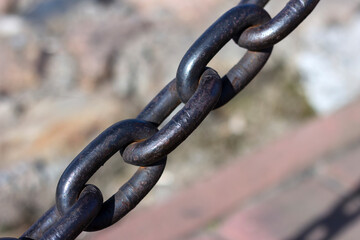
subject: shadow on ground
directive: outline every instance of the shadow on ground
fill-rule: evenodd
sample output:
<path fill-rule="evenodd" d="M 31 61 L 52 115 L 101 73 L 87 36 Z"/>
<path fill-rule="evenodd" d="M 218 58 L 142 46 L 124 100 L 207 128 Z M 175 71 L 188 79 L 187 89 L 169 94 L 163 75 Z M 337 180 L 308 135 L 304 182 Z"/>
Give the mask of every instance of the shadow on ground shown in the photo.
<path fill-rule="evenodd" d="M 359 219 L 360 213 L 360 181 L 356 188 L 343 197 L 331 208 L 329 212 L 322 216 L 314 220 L 306 226 L 293 236 L 287 239 L 290 240 L 325 240 L 338 239 L 337 237 L 357 220 Z"/>

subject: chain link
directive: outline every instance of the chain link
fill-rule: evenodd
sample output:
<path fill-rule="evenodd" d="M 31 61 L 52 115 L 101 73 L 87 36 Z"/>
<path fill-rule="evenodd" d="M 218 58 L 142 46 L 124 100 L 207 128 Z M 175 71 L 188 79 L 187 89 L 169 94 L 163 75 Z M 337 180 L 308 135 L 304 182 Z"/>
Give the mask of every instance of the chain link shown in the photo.
<path fill-rule="evenodd" d="M 290 0 L 284 8 L 273 18 L 269 21 L 264 24 L 257 26 L 249 28 L 242 33 L 238 41 L 239 46 L 243 47 L 250 50 L 258 50 L 270 47 L 274 45 L 279 42 L 287 36 L 309 15 L 319 2 L 321 0 Z M 265 6 L 268 1 L 261 0 L 257 0 L 251 1 L 244 0 L 243 2 L 254 2 L 260 6 Z"/>
<path fill-rule="evenodd" d="M 74 159 L 61 176 L 58 185 L 56 193 L 56 204 L 58 211 L 62 214 L 67 213 L 77 200 L 79 195 L 86 183 L 90 178 L 111 156 L 131 143 L 143 139 L 149 138 L 157 132 L 157 128 L 152 123 L 140 120 L 133 119 L 119 122 L 113 125 L 107 129 L 96 138 Z M 132 178 L 120 188 L 116 194 L 115 194 L 104 203 L 100 213 L 98 215 L 86 230 L 94 231 L 102 229 L 111 225 L 116 222 L 125 215 L 139 203 L 145 195 L 149 192 L 159 179 L 164 169 L 166 161 L 166 156 L 158 162 L 151 166 L 139 168 Z"/>
<path fill-rule="evenodd" d="M 177 89 L 181 100 L 185 103 L 193 94 L 197 88 L 199 77 L 204 71 L 209 62 L 220 50 L 227 42 L 234 38 L 238 38 L 244 30 L 252 26 L 265 23 L 272 18 L 261 7 L 254 5 L 240 5 L 231 9 L 223 15 L 202 34 L 195 42 L 186 53 L 179 65 L 176 78 L 177 80 Z M 237 71 L 236 75 L 243 80 L 244 72 L 248 72 L 250 76 L 255 76 L 265 63 L 270 55 L 271 51 L 269 48 L 263 57 L 249 65 L 247 71 L 242 71 L 243 64 L 237 65 L 233 72 Z M 256 52 L 247 52 L 243 61 L 248 62 L 252 55 L 256 55 Z M 240 90 L 235 87 L 236 83 L 230 86 L 233 90 L 233 96 Z M 225 95 L 230 94 L 226 91 L 221 98 L 230 97 Z M 246 79 L 248 83 L 252 78 L 248 76 Z"/>
<path fill-rule="evenodd" d="M 123 155 L 124 161 L 133 165 L 146 166 L 155 163 L 171 152 L 187 138 L 199 125 L 202 121 L 209 113 L 213 109 L 219 98 L 221 93 L 222 87 L 221 79 L 215 71 L 209 68 L 204 72 L 200 78 L 200 84 L 195 93 L 179 112 L 158 132 L 151 137 L 141 142 L 131 144 L 125 148 Z"/>
<path fill-rule="evenodd" d="M 185 54 L 179 65 L 175 79 L 162 89 L 159 93 L 143 110 L 136 119 L 124 120 L 112 125 L 97 137 L 71 162 L 62 175 L 59 181 L 56 192 L 56 205 L 51 208 L 19 238 L 23 240 L 36 239 L 66 240 L 74 239 L 83 231 L 97 231 L 112 225 L 119 220 L 135 207 L 146 195 L 156 183 L 162 174 L 166 164 L 166 156 L 182 143 L 200 124 L 213 109 L 223 106 L 245 87 L 258 73 L 270 57 L 273 46 L 284 38 L 296 28 L 311 12 L 320 0 L 290 0 L 284 8 L 272 19 L 263 8 L 270 0 L 242 0 L 237 6 L 229 10 L 207 29 L 194 43 Z M 112 156 L 119 151 L 122 154 L 124 161 L 140 167 L 134 175 L 111 197 L 103 203 L 101 191 L 95 186 L 86 184 L 92 175 Z M 236 65 L 224 76 L 220 78 L 216 71 L 207 67 L 208 63 L 231 38 L 240 46 L 248 50 Z M 184 107 L 163 127 L 158 131 L 157 127 L 168 117 L 181 102 L 185 103 Z M 4 240 L 16 238 L 0 238 Z"/>

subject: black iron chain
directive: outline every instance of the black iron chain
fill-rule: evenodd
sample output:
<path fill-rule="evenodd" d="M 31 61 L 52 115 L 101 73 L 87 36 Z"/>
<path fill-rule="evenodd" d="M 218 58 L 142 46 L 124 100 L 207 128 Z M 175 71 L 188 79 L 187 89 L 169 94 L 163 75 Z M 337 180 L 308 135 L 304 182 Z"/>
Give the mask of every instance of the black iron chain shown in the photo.
<path fill-rule="evenodd" d="M 23 240 L 30 239 L 49 239 L 53 240 L 74 239 L 83 231 L 95 231 L 103 229 L 115 223 L 135 207 L 155 185 L 164 170 L 167 156 L 189 136 L 212 110 L 226 104 L 254 78 L 269 59 L 273 46 L 284 38 L 298 26 L 311 12 L 320 0 L 290 0 L 287 5 L 272 19 L 263 8 L 270 0 L 242 0 L 238 5 L 225 13 L 202 34 L 190 48 L 180 62 L 175 79 L 170 82 L 144 109 L 135 119 L 121 121 L 108 128 L 92 141 L 71 163 L 66 169 L 59 180 L 56 192 L 56 205 L 51 208 L 32 226 L 19 238 Z M 100 190 L 96 186 L 86 184 L 90 177 L 113 155 L 119 151 L 122 154 L 124 161 L 140 167 L 130 180 L 123 185 L 113 196 L 103 203 L 103 198 Z M 216 71 L 207 67 L 208 63 L 231 38 L 238 45 L 248 50 L 240 60 L 224 77 L 220 78 Z M 157 127 L 166 119 L 181 102 L 185 103 L 184 107 L 163 127 L 158 131 Z"/>

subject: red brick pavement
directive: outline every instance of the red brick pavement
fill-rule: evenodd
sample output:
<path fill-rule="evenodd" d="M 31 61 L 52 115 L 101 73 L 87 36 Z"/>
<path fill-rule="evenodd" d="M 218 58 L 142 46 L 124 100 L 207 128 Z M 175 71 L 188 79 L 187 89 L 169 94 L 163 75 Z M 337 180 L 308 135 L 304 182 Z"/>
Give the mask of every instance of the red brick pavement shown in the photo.
<path fill-rule="evenodd" d="M 309 180 L 293 189 L 281 193 L 267 200 L 248 208 L 242 209 L 225 221 L 224 225 L 220 227 L 220 234 L 226 239 L 232 239 L 245 240 L 254 239 L 258 240 L 281 239 L 286 239 L 293 233 L 297 232 L 299 228 L 307 223 L 330 207 L 332 202 L 337 198 L 336 194 L 324 188 L 319 181 Z"/>
<path fill-rule="evenodd" d="M 258 240 L 287 239 L 305 239 L 322 240 L 328 239 L 355 240 L 360 239 L 360 140 L 356 146 L 342 153 L 332 162 L 322 164 L 325 171 L 305 178 L 297 184 L 251 206 L 240 209 L 234 214 L 226 218 L 226 220 L 217 227 L 216 231 L 218 236 L 225 240 L 243 240 L 254 239 Z M 299 235 L 305 232 L 308 226 L 314 227 L 303 236 Z M 336 232 L 331 234 L 332 238 L 326 238 L 328 230 Z M 339 175 L 333 175 L 333 172 L 342 173 Z M 316 222 L 321 222 L 314 228 Z"/>
<path fill-rule="evenodd" d="M 355 187 L 358 183 L 360 175 L 360 147 L 341 154 L 342 155 L 337 158 L 341 158 L 341 161 L 336 161 L 331 164 L 325 169 L 325 173 L 331 177 L 336 179 L 341 182 L 342 186 L 350 190 Z M 357 143 L 360 144 L 360 139 Z M 359 126 L 360 129 L 360 123 Z"/>
<path fill-rule="evenodd" d="M 317 176 L 300 183 L 296 187 L 265 201 L 251 207 L 243 209 L 239 208 L 250 199 L 271 188 L 312 166 L 322 158 L 356 143 L 360 138 L 360 101 L 359 101 L 328 117 L 316 119 L 279 140 L 250 155 L 234 161 L 229 165 L 220 170 L 214 176 L 210 176 L 177 194 L 167 202 L 140 212 L 130 214 L 113 227 L 92 235 L 92 239 L 100 239 L 157 240 L 189 239 L 196 240 L 221 240 L 244 239 L 271 240 L 285 237 L 298 230 L 309 221 L 329 207 L 342 193 L 333 190 L 330 183 L 337 181 L 338 185 L 348 186 L 348 190 L 355 184 L 356 178 L 349 177 L 349 171 L 352 176 L 357 176 L 360 169 L 354 159 L 358 158 L 358 149 L 350 154 L 345 165 L 336 161 L 323 165 L 321 171 L 327 178 Z M 323 235 L 321 228 L 313 234 Z M 236 212 L 232 215 L 228 216 L 228 212 Z M 218 220 L 217 226 L 212 226 Z"/>

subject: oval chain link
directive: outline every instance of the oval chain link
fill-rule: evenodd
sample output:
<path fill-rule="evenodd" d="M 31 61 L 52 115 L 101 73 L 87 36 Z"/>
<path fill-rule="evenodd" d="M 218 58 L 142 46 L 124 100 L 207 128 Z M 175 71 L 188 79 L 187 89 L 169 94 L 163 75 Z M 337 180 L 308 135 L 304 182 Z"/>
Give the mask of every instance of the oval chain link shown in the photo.
<path fill-rule="evenodd" d="M 58 210 L 62 215 L 67 213 L 70 208 L 75 204 L 80 193 L 89 179 L 111 156 L 131 143 L 148 138 L 157 132 L 157 128 L 151 123 L 140 120 L 133 119 L 119 122 L 113 125 L 107 129 L 97 137 L 74 159 L 66 169 L 60 178 L 56 192 L 56 206 Z M 137 205 L 145 195 L 149 192 L 159 179 L 164 169 L 166 161 L 166 156 L 156 164 L 146 167 L 140 167 L 130 180 L 121 187 L 116 194 L 115 194 L 104 203 L 100 212 L 87 229 L 91 231 L 99 230 L 109 226 L 116 222 Z"/>
<path fill-rule="evenodd" d="M 179 145 L 194 131 L 213 108 L 217 102 L 221 94 L 222 86 L 220 78 L 216 72 L 211 69 L 207 69 L 202 75 L 199 86 L 195 93 L 180 111 L 158 132 L 148 139 L 140 142 L 130 144 L 125 149 L 123 156 L 125 162 L 135 165 L 142 166 L 147 166 L 155 163 L 172 151 Z"/>
<path fill-rule="evenodd" d="M 186 103 L 194 93 L 198 85 L 198 82 L 208 63 L 220 50 L 227 42 L 234 38 L 238 38 L 243 31 L 251 26 L 262 24 L 269 20 L 270 17 L 265 10 L 258 6 L 254 5 L 240 5 L 231 9 L 224 14 L 201 35 L 188 50 L 182 59 L 179 65 L 176 76 L 177 82 L 177 91 L 182 102 Z M 269 56 L 267 56 L 266 55 L 263 61 L 253 63 L 254 69 L 261 70 L 256 65 L 261 65 L 263 66 Z M 249 58 L 253 54 L 257 54 L 254 52 L 246 55 L 245 58 Z M 254 77 L 258 72 L 252 71 Z M 267 52 L 270 56 L 271 51 Z"/>
<path fill-rule="evenodd" d="M 282 40 L 287 36 L 310 14 L 320 1 L 321 0 L 290 0 L 287 4 L 276 16 L 269 21 L 264 24 L 257 26 L 251 27 L 244 31 L 237 42 L 239 46 L 243 47 L 247 49 L 255 51 L 271 47 Z M 249 0 L 245 0 L 239 3 L 241 4 L 248 3 L 254 3 L 260 6 L 265 6 L 268 1 L 260 0 Z"/>

